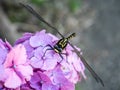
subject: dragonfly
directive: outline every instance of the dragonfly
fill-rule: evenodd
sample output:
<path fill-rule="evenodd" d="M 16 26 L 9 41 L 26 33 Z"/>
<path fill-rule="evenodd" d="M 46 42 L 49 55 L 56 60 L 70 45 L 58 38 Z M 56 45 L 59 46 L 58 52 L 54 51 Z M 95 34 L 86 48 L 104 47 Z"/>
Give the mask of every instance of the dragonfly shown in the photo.
<path fill-rule="evenodd" d="M 104 82 L 103 81 L 91 67 L 86 61 L 82 55 L 80 54 L 81 52 L 76 49 L 73 44 L 72 44 L 68 41 L 67 40 L 66 44 L 69 44 L 74 50 L 78 57 L 80 57 L 81 60 L 85 66 L 89 71 L 96 81 L 96 82 L 101 83 L 101 84 L 104 88 Z M 26 9 L 33 15 L 42 22 L 44 23 L 51 28 L 57 32 L 62 38 L 62 40 L 66 38 L 60 33 L 58 29 L 50 24 L 46 21 L 45 20 L 42 16 L 41 17 L 39 13 L 38 13 L 29 5 L 21 3 L 19 3 L 20 5 Z M 61 48 L 62 50 L 61 51 L 67 46 L 63 46 L 65 47 Z M 53 48 L 54 51 L 55 47 L 54 47 L 50 47 Z M 60 43 L 56 44 L 58 46 L 60 45 L 58 44 Z M 59 53 L 58 49 L 59 48 L 56 49 Z M 59 39 L 58 43 L 59 41 L 60 41 Z"/>
<path fill-rule="evenodd" d="M 44 55 L 43 54 L 43 58 L 48 50 L 53 50 L 57 53 L 59 54 L 59 55 L 62 59 L 63 61 L 63 57 L 62 54 L 66 55 L 64 54 L 66 53 L 62 53 L 62 52 L 66 47 L 68 43 L 68 42 L 71 38 L 75 37 L 75 35 L 77 34 L 73 33 L 72 34 L 65 38 L 63 38 L 59 40 L 58 41 L 54 46 L 52 46 L 49 44 L 44 47 L 48 47 L 47 46 L 51 48 L 46 49 Z"/>

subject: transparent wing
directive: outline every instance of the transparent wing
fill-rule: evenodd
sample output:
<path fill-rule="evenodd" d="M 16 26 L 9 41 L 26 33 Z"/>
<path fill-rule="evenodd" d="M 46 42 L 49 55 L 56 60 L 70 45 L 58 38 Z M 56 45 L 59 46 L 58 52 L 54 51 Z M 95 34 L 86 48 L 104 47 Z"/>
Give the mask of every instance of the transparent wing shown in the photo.
<path fill-rule="evenodd" d="M 44 20 L 32 7 L 28 5 L 26 5 L 22 3 L 19 4 L 24 7 L 32 14 L 41 21 L 43 22 L 53 29 L 56 30 L 59 35 L 63 38 L 65 37 L 54 27 Z"/>
<path fill-rule="evenodd" d="M 80 58 L 84 64 L 85 66 L 90 72 L 95 79 L 99 84 L 99 81 L 102 85 L 103 87 L 104 85 L 104 84 L 102 80 L 95 72 L 86 61 L 82 55 L 80 53 L 72 44 L 68 42 L 75 51 L 76 53 Z"/>

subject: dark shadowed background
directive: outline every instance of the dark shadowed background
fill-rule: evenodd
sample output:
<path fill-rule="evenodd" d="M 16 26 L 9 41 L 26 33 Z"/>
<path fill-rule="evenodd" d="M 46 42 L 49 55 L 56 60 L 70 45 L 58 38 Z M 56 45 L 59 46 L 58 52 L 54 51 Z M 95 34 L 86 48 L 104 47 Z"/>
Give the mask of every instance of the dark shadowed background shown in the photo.
<path fill-rule="evenodd" d="M 105 85 L 105 87 L 103 87 L 95 81 L 93 77 L 91 75 L 88 70 L 86 70 L 87 80 L 82 79 L 82 81 L 76 85 L 76 90 L 120 90 L 120 60 L 119 62 L 120 54 L 120 4 L 120 0 L 18 0 L 6 0 L 0 0 L 0 36 L 3 40 L 7 39 L 12 44 L 14 44 L 15 40 L 19 38 L 25 32 L 32 32 L 39 31 L 44 28 L 49 32 L 50 32 L 56 35 L 60 38 L 58 34 L 53 30 L 48 27 L 44 24 L 40 22 L 22 7 L 19 5 L 19 1 L 20 2 L 31 5 L 36 11 L 40 13 L 40 15 L 44 17 L 46 21 L 47 21 L 57 28 L 62 34 L 66 36 L 74 32 L 78 35 L 74 38 L 73 38 L 71 42 L 82 49 L 83 51 L 83 55 L 86 59 L 87 61 L 90 65 L 95 71 L 103 80 Z"/>

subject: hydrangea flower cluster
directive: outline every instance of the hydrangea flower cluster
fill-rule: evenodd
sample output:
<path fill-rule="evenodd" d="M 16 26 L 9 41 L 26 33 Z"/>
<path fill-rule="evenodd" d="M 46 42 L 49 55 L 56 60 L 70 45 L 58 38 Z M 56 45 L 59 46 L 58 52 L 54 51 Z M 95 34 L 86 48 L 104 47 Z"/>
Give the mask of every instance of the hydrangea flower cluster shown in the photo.
<path fill-rule="evenodd" d="M 4 90 L 50 90 L 75 90 L 75 85 L 79 80 L 80 82 L 82 75 L 85 79 L 86 77 L 84 73 L 85 68 L 82 62 L 78 56 L 76 54 L 71 46 L 69 45 L 61 52 L 66 54 L 61 54 L 63 58 L 60 57 L 60 55 L 50 48 L 54 46 L 59 39 L 53 35 L 49 33 L 45 33 L 47 32 L 44 30 L 41 31 L 34 34 L 30 33 L 26 33 L 20 38 L 16 41 L 14 47 L 11 46 L 7 41 L 3 42 L 4 41 L 0 40 L 0 82 L 0 88 Z M 80 50 L 78 47 L 77 49 L 80 51 Z M 47 46 L 50 45 L 51 47 Z M 81 75 L 79 74 L 80 72 L 81 74 Z"/>

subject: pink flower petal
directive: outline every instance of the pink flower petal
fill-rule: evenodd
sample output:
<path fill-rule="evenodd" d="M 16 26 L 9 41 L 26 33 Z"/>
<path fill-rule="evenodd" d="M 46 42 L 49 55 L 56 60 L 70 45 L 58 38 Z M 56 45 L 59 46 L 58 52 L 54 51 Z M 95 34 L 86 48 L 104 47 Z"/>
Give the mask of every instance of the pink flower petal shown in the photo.
<path fill-rule="evenodd" d="M 70 83 L 65 83 L 62 87 L 61 85 L 61 90 L 75 90 L 75 85 L 74 84 L 69 82 Z"/>
<path fill-rule="evenodd" d="M 4 85 L 8 88 L 14 88 L 14 89 L 20 86 L 22 83 L 21 79 L 18 77 L 14 71 L 10 69 L 6 69 L 6 71 L 8 74 L 9 72 L 8 77 L 5 81 Z"/>
<path fill-rule="evenodd" d="M 27 65 L 18 65 L 16 68 L 18 73 L 19 71 L 25 79 L 26 77 L 26 81 L 27 79 L 28 81 L 31 79 L 31 75 L 33 75 L 33 71 L 31 66 Z"/>
<path fill-rule="evenodd" d="M 14 61 L 16 65 L 23 64 L 25 63 L 27 59 L 26 50 L 24 46 L 20 44 L 18 45 L 14 48 L 14 60 L 12 61 Z"/>
<path fill-rule="evenodd" d="M 24 64 L 26 62 L 27 54 L 26 56 L 26 51 L 23 45 L 19 44 L 21 45 L 18 45 L 11 50 L 8 54 L 5 62 L 4 65 L 6 67 L 12 66 L 12 64 L 18 65 L 19 64 Z"/>
<path fill-rule="evenodd" d="M 77 53 L 72 53 L 70 56 L 69 54 L 68 61 L 69 62 L 72 64 L 76 71 L 81 72 L 81 73 L 85 79 L 86 77 L 84 73 L 85 67 L 81 60 L 80 59 L 76 54 Z"/>
<path fill-rule="evenodd" d="M 5 69 L 6 68 L 12 66 L 12 61 L 14 58 L 14 50 L 11 50 L 7 55 L 6 60 L 4 64 Z"/>

